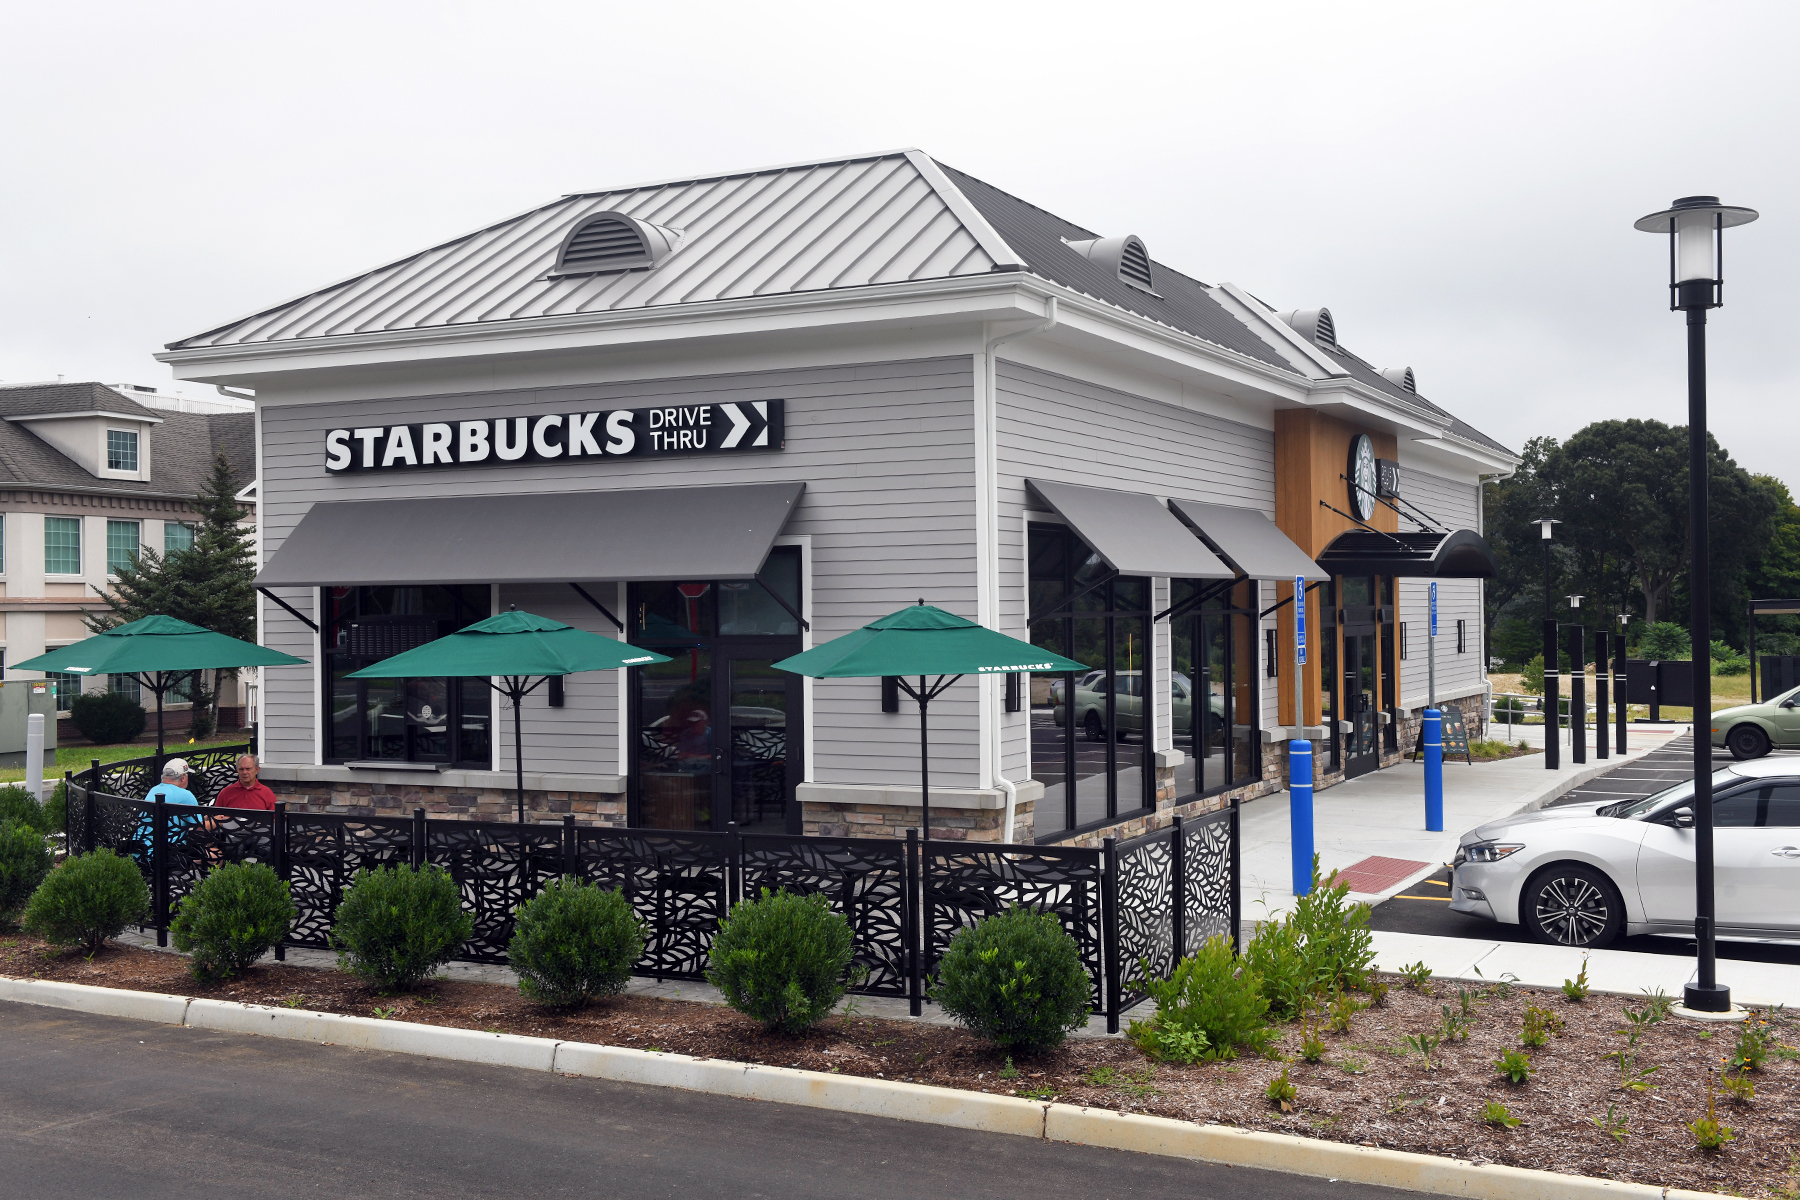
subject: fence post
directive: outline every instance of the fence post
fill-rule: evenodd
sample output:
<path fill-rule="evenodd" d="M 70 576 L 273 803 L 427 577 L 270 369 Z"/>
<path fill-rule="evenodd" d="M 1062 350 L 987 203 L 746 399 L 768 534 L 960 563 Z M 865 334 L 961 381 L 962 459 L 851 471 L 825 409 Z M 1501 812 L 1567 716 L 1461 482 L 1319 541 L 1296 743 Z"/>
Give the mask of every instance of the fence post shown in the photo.
<path fill-rule="evenodd" d="M 1173 828 L 1171 865 L 1172 877 L 1171 886 L 1173 955 L 1171 970 L 1187 953 L 1186 930 L 1186 915 L 1187 877 L 1185 857 L 1185 839 L 1182 815 L 1173 815 L 1172 824 Z"/>
<path fill-rule="evenodd" d="M 1234 951 L 1241 952 L 1241 850 L 1240 827 L 1240 798 L 1234 796 L 1231 802 L 1229 824 L 1230 850 L 1230 894 L 1229 898 L 1231 943 Z"/>
<path fill-rule="evenodd" d="M 577 837 L 573 813 L 564 814 L 562 852 L 563 858 L 562 869 L 565 876 L 573 877 L 577 875 L 578 868 Z"/>
<path fill-rule="evenodd" d="M 95 847 L 95 809 L 94 794 L 95 788 L 91 779 L 84 788 L 83 805 L 83 829 L 82 840 L 84 853 L 91 853 Z"/>
<path fill-rule="evenodd" d="M 725 887 L 727 913 L 733 903 L 742 900 L 744 887 L 741 830 L 737 821 L 730 821 L 726 827 L 730 838 L 727 859 Z"/>
<path fill-rule="evenodd" d="M 1104 971 L 1103 999 L 1108 1034 L 1118 1033 L 1119 1028 L 1120 996 L 1122 988 L 1122 975 L 1118 958 L 1117 838 L 1109 836 L 1103 842 L 1102 912 Z"/>
<path fill-rule="evenodd" d="M 273 867 L 278 878 L 285 883 L 289 881 L 289 871 L 287 851 L 287 803 L 278 801 L 273 811 L 272 832 L 272 849 Z M 286 933 L 277 944 L 274 953 L 277 961 L 285 961 Z"/>
<path fill-rule="evenodd" d="M 906 897 L 902 914 L 903 927 L 902 932 L 907 964 L 909 1011 L 914 1018 L 922 1015 L 923 991 L 922 953 L 920 945 L 921 928 L 929 923 L 928 903 L 921 894 L 918 829 L 909 827 L 906 832 L 904 883 Z"/>
<path fill-rule="evenodd" d="M 428 861 L 427 849 L 428 827 L 425 808 L 416 806 L 413 815 L 411 837 L 411 864 L 415 869 L 423 867 Z"/>
<path fill-rule="evenodd" d="M 157 946 L 164 947 L 168 946 L 167 845 L 167 826 L 166 803 L 160 790 L 153 803 L 152 873 L 154 916 L 157 934 Z"/>

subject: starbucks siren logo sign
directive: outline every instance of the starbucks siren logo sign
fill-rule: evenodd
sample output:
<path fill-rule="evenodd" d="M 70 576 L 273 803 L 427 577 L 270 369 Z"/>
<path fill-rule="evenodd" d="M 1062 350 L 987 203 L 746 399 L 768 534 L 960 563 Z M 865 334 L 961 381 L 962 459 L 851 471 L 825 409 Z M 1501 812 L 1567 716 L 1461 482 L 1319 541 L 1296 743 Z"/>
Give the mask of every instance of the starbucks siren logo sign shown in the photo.
<path fill-rule="evenodd" d="M 1360 520 L 1367 521 L 1373 516 L 1378 484 L 1377 462 L 1370 437 L 1365 434 L 1354 437 L 1351 445 L 1347 472 L 1351 510 Z"/>

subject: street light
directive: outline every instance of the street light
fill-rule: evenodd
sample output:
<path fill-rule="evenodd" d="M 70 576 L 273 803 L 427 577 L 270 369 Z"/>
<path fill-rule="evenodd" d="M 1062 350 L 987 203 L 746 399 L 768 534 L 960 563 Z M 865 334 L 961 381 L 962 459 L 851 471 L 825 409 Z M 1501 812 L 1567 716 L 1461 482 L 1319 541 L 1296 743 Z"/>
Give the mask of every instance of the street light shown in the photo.
<path fill-rule="evenodd" d="M 1543 633 L 1545 737 L 1545 767 L 1552 770 L 1559 768 L 1560 694 L 1558 676 L 1559 657 L 1557 643 L 1557 626 L 1552 607 L 1552 564 L 1551 549 L 1554 537 L 1554 526 L 1561 522 L 1550 518 L 1538 518 L 1544 550 L 1544 610 Z"/>
<path fill-rule="evenodd" d="M 1722 233 L 1725 228 L 1748 224 L 1759 217 L 1754 209 L 1721 205 L 1716 196 L 1691 196 L 1676 200 L 1668 209 L 1640 218 L 1633 227 L 1649 233 L 1667 233 L 1670 249 L 1670 310 L 1686 312 L 1688 334 L 1690 579 L 1693 695 L 1694 819 L 1696 861 L 1696 935 L 1699 979 L 1685 986 L 1684 1003 L 1690 1009 L 1714 1012 L 1730 1011 L 1730 989 L 1717 982 L 1714 931 L 1714 863 L 1712 799 L 1710 605 L 1708 473 L 1706 419 L 1705 311 L 1722 305 Z"/>

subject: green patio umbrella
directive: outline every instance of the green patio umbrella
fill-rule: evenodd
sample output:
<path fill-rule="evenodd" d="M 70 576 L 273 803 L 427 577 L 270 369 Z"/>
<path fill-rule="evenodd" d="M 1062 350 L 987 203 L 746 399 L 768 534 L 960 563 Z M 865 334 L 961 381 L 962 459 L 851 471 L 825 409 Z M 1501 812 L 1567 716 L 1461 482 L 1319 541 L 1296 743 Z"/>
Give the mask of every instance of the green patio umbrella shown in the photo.
<path fill-rule="evenodd" d="M 921 602 L 824 644 L 773 664 L 776 668 L 814 678 L 895 677 L 898 687 L 918 702 L 920 713 L 922 828 L 929 842 L 929 764 L 927 704 L 964 675 L 1044 671 L 1083 671 L 1087 666 Z M 917 676 L 917 685 L 908 682 L 906 676 Z M 938 676 L 928 684 L 927 676 Z"/>
<path fill-rule="evenodd" d="M 580 630 L 557 621 L 514 609 L 468 626 L 463 629 L 350 674 L 348 678 L 372 679 L 438 677 L 479 677 L 512 703 L 515 721 L 515 756 L 518 821 L 524 823 L 521 700 L 549 678 L 580 672 L 667 662 L 667 657 L 620 641 Z M 504 679 L 504 687 L 491 682 L 492 676 Z"/>
<path fill-rule="evenodd" d="M 224 635 L 172 617 L 156 615 L 118 626 L 79 642 L 13 665 L 15 669 L 83 675 L 130 674 L 155 693 L 157 704 L 157 755 L 160 760 L 164 752 L 163 706 L 165 692 L 182 676 L 203 670 L 263 666 L 307 665 L 307 660 Z"/>

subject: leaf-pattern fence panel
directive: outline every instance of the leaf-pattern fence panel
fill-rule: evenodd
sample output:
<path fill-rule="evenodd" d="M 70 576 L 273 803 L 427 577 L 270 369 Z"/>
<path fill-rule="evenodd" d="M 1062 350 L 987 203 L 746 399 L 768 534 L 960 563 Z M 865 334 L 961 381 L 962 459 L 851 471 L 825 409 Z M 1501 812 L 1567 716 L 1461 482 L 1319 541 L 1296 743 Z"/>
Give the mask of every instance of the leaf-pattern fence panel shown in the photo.
<path fill-rule="evenodd" d="M 236 758 L 251 751 L 247 744 L 212 747 L 185 753 L 166 753 L 161 760 L 154 756 L 141 757 L 103 765 L 97 787 L 100 792 L 130 799 L 143 799 L 160 780 L 160 763 L 170 758 L 181 757 L 190 765 L 189 788 L 202 805 L 210 805 L 222 789 L 236 779 Z"/>
<path fill-rule="evenodd" d="M 714 934 L 726 914 L 731 893 L 732 839 L 729 833 L 699 833 L 575 827 L 575 863 L 577 876 L 605 887 L 621 889 L 646 927 L 646 947 L 636 973 L 657 978 L 703 979 Z"/>
<path fill-rule="evenodd" d="M 451 821 L 427 822 L 425 861 L 448 871 L 460 889 L 463 907 L 474 918 L 474 928 L 459 957 L 474 962 L 505 963 L 516 920 L 516 909 L 559 873 L 563 862 L 563 829 L 557 826 Z"/>
<path fill-rule="evenodd" d="M 1129 1009 L 1148 997 L 1147 978 L 1169 978 L 1177 961 L 1174 895 L 1177 880 L 1176 827 L 1170 826 L 1117 846 L 1117 940 L 1120 990 L 1119 1010 Z"/>
<path fill-rule="evenodd" d="M 1186 820 L 1183 825 L 1183 857 L 1186 875 L 1184 921 L 1185 955 L 1195 953 L 1212 935 L 1235 939 L 1238 931 L 1233 925 L 1239 887 L 1234 877 L 1233 844 L 1235 815 L 1231 809 L 1224 809 L 1205 816 Z"/>
<path fill-rule="evenodd" d="M 165 870 L 171 918 L 180 899 L 191 893 L 213 867 L 227 863 L 258 863 L 274 867 L 274 814 L 265 810 L 205 809 L 198 815 L 187 805 L 165 805 L 168 827 Z"/>
<path fill-rule="evenodd" d="M 332 814 L 288 813 L 286 817 L 285 869 L 298 916 L 287 944 L 304 947 L 329 948 L 329 936 L 338 904 L 357 871 L 413 862 L 414 822 L 401 818 L 353 817 Z"/>
<path fill-rule="evenodd" d="M 910 938 L 905 842 L 868 839 L 745 834 L 741 836 L 739 896 L 755 899 L 763 889 L 825 895 L 832 908 L 846 919 L 854 933 L 855 963 L 865 973 L 851 991 L 867 995 L 907 996 L 908 945 Z"/>
<path fill-rule="evenodd" d="M 925 855 L 924 892 L 927 919 L 924 969 L 928 971 L 940 960 L 957 931 L 1014 906 L 1023 906 L 1055 915 L 1075 941 L 1092 983 L 1092 1011 L 1106 1012 L 1102 909 L 1103 856 L 1100 850 L 1072 847 L 1024 846 L 943 849 L 934 841 Z"/>

